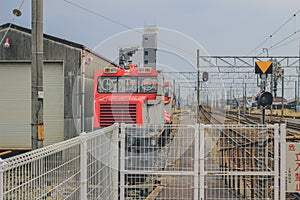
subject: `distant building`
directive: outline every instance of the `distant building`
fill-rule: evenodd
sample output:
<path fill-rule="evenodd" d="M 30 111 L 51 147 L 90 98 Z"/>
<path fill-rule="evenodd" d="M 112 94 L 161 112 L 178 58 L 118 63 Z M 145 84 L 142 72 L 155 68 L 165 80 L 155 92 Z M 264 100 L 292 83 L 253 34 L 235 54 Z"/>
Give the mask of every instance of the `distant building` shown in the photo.
<path fill-rule="evenodd" d="M 157 51 L 157 38 L 158 28 L 154 26 L 145 26 L 144 29 L 143 37 L 142 46 L 144 50 L 144 67 L 151 67 L 152 69 L 156 69 Z"/>
<path fill-rule="evenodd" d="M 290 109 L 296 109 L 299 113 L 300 109 L 300 98 L 294 99 L 296 98 L 291 98 L 293 99 L 288 100 L 287 105 Z M 297 101 L 298 99 L 298 103 L 297 105 Z"/>
<path fill-rule="evenodd" d="M 147 26 L 145 27 L 144 28 L 144 32 L 142 36 L 142 47 L 124 47 L 119 49 L 119 65 L 122 67 L 131 62 L 138 65 L 138 67 L 151 67 L 152 69 L 156 69 L 157 53 L 157 38 L 158 28 L 154 26 Z"/>
<path fill-rule="evenodd" d="M 275 109 L 281 109 L 282 107 L 282 98 L 283 100 L 283 106 L 286 107 L 287 105 L 287 99 L 280 97 L 273 97 L 273 101 L 272 108 Z"/>

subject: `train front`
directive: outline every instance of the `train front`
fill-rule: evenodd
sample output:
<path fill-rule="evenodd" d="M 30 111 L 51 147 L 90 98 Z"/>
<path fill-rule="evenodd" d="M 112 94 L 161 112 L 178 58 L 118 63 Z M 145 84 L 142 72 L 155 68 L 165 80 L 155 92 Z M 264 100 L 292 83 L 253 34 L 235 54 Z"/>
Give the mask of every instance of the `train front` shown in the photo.
<path fill-rule="evenodd" d="M 94 83 L 94 129 L 97 129 L 109 126 L 117 122 L 121 123 L 141 125 L 158 124 L 162 124 L 165 122 L 164 113 L 164 102 L 163 100 L 161 74 L 157 70 L 153 70 L 150 68 L 140 68 L 132 67 L 127 70 L 120 68 L 108 67 L 103 70 L 94 73 L 95 78 Z"/>

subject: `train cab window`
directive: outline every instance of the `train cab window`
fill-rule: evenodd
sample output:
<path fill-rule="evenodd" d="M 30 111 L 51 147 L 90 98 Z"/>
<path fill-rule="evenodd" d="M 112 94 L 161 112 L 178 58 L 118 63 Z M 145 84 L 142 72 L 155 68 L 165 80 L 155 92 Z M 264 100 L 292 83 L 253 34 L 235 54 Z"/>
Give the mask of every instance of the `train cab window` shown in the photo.
<path fill-rule="evenodd" d="M 157 78 L 148 76 L 142 77 L 133 76 L 115 77 L 105 77 L 103 76 L 98 78 L 98 92 L 101 93 L 152 93 L 152 94 L 157 92 Z"/>
<path fill-rule="evenodd" d="M 116 93 L 117 91 L 117 77 L 99 77 L 98 80 L 98 92 L 103 93 Z"/>
<path fill-rule="evenodd" d="M 164 86 L 164 96 L 169 97 L 169 86 Z"/>
<path fill-rule="evenodd" d="M 123 93 L 136 93 L 137 91 L 137 77 L 128 77 L 124 76 L 126 77 L 119 77 L 118 82 L 118 92 Z"/>
<path fill-rule="evenodd" d="M 157 81 L 156 77 L 139 77 L 139 92 L 142 93 L 156 93 L 157 91 Z"/>

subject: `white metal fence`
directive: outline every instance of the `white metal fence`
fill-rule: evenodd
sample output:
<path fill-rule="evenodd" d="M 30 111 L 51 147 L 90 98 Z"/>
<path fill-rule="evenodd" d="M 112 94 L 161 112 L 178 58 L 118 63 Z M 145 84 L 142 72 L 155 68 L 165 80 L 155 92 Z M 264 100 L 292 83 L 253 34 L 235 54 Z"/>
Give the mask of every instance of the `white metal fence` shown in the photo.
<path fill-rule="evenodd" d="M 87 134 L 83 134 L 79 137 L 14 157 L 0 161 L 0 200 L 23 199 L 123 199 L 129 200 L 138 199 L 190 200 L 227 199 L 285 199 L 285 126 L 272 125 L 264 126 L 230 125 L 166 125 L 143 127 L 122 124 L 119 132 L 119 125 L 113 126 Z"/>
<path fill-rule="evenodd" d="M 138 127 L 131 125 L 122 125 L 121 132 L 120 179 L 120 199 L 162 199 L 166 200 L 219 199 L 285 199 L 285 178 L 281 179 L 279 188 L 280 177 L 285 177 L 283 167 L 279 168 L 280 163 L 285 164 L 285 157 L 281 155 L 281 162 L 279 162 L 279 152 L 280 138 L 278 125 L 259 126 L 235 125 L 181 125 L 163 126 Z M 285 137 L 285 126 L 281 126 L 282 142 Z"/>
<path fill-rule="evenodd" d="M 282 177 L 279 188 L 280 175 L 285 177 L 283 166 L 280 174 L 279 150 L 280 139 L 279 132 L 279 125 L 273 125 L 264 126 L 256 125 L 227 125 L 213 126 L 207 125 L 200 128 L 200 141 L 203 141 L 202 150 L 200 147 L 200 197 L 207 200 L 212 199 L 214 200 L 219 199 L 285 199 L 285 178 Z M 285 126 L 281 126 L 281 131 L 282 141 L 284 141 L 285 135 Z M 285 164 L 285 157 L 283 153 L 280 162 Z M 281 146 L 285 149 L 285 144 Z"/>
<path fill-rule="evenodd" d="M 128 125 L 122 124 L 121 129 L 121 146 L 120 169 L 121 178 L 120 183 L 120 199 L 170 199 L 175 200 L 194 199 L 198 199 L 198 162 L 198 149 L 194 147 L 199 146 L 199 135 L 194 125 L 186 126 L 161 126 L 137 127 L 133 125 Z"/>
<path fill-rule="evenodd" d="M 82 199 L 118 199 L 118 126 L 115 125 L 110 127 L 87 134 L 83 133 L 81 136 L 17 156 L 3 160 L 0 159 L 0 200 L 31 199 Z"/>

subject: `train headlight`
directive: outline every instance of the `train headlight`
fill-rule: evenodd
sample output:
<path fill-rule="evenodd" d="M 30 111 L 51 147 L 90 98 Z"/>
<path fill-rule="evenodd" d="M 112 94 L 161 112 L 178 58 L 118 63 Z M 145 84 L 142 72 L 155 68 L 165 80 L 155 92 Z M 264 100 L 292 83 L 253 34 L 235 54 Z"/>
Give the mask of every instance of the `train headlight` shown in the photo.
<path fill-rule="evenodd" d="M 117 73 L 117 68 L 113 67 L 107 67 L 104 69 L 104 73 Z"/>

